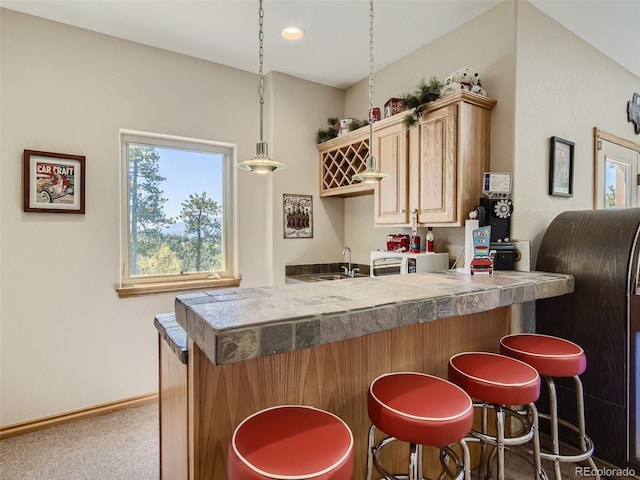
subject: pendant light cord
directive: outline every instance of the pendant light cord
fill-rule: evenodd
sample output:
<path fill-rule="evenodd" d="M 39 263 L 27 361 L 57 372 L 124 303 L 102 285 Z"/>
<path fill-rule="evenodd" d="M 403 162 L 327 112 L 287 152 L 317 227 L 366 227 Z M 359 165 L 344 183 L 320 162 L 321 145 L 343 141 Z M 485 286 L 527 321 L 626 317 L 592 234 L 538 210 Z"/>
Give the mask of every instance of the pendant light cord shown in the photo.
<path fill-rule="evenodd" d="M 371 116 L 373 108 L 373 102 L 372 98 L 373 94 L 373 69 L 374 65 L 373 44 L 373 22 L 374 18 L 373 5 L 373 0 L 370 0 L 369 19 L 369 121 L 371 122 L 372 119 Z"/>
<path fill-rule="evenodd" d="M 238 168 L 251 171 L 252 173 L 263 174 L 268 174 L 285 168 L 285 164 L 269 158 L 268 145 L 264 140 L 264 77 L 263 73 L 264 49 L 263 50 L 264 36 L 263 30 L 264 16 L 263 1 L 259 0 L 259 73 L 258 94 L 259 98 L 260 124 L 260 140 L 256 145 L 256 156 L 237 164 Z"/>
<path fill-rule="evenodd" d="M 367 159 L 366 169 L 370 169 L 374 168 L 373 161 L 373 120 L 372 116 L 373 108 L 373 69 L 374 65 L 373 42 L 373 23 L 374 17 L 373 4 L 373 0 L 369 0 L 369 110 L 368 114 L 369 126 L 369 155 Z"/>
<path fill-rule="evenodd" d="M 258 91 L 260 107 L 260 142 L 263 142 L 263 125 L 264 95 L 263 70 L 263 39 L 264 41 L 263 27 L 264 11 L 262 5 L 262 0 L 259 0 L 259 82 Z"/>

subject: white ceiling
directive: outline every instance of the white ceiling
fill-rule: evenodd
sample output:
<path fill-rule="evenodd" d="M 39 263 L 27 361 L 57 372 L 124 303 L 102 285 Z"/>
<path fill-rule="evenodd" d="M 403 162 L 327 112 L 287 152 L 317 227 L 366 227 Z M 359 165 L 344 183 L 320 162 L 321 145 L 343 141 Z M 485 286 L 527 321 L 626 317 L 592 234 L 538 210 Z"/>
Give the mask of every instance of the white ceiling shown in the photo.
<path fill-rule="evenodd" d="M 0 0 L 0 6 L 33 15 L 257 73 L 258 67 L 258 0 Z M 328 85 L 345 88 L 367 77 L 369 66 L 368 48 L 369 5 L 367 0 L 264 0 L 264 73 L 273 70 Z M 375 71 L 382 68 L 488 10 L 505 0 L 374 0 L 374 45 Z M 559 22 L 640 78 L 640 0 L 531 0 L 532 4 Z M 292 24 L 305 28 L 306 36 L 298 42 L 285 41 L 280 35 L 281 29 Z"/>

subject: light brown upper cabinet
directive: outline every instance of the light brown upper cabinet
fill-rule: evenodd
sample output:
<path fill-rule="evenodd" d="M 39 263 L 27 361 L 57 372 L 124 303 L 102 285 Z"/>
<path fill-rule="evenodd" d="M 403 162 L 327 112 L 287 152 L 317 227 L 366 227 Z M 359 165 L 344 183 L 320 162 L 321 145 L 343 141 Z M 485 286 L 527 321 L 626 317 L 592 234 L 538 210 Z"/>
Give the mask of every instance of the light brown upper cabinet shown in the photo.
<path fill-rule="evenodd" d="M 424 113 L 417 125 L 407 130 L 403 122 L 406 111 L 383 121 L 374 131 L 374 153 L 381 171 L 390 174 L 390 178 L 377 185 L 375 189 L 375 224 L 387 226 L 410 226 L 414 209 L 420 226 L 463 226 L 468 214 L 477 204 L 482 194 L 483 173 L 489 169 L 491 109 L 497 104 L 495 100 L 465 91 L 461 91 L 425 105 Z"/>
<path fill-rule="evenodd" d="M 405 222 L 408 198 L 408 132 L 403 122 L 405 114 L 400 113 L 390 118 L 377 125 L 373 136 L 374 156 L 377 160 L 377 166 L 380 171 L 389 174 L 389 178 L 382 181 L 378 186 L 375 193 L 375 207 L 376 223 L 387 224 L 397 224 Z"/>

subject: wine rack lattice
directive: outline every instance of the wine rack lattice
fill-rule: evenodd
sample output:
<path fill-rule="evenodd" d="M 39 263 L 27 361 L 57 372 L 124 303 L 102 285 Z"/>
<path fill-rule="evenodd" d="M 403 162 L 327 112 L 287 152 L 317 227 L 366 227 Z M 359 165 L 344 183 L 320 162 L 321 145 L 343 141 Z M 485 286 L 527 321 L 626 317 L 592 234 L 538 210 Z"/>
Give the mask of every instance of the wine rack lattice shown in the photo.
<path fill-rule="evenodd" d="M 366 162 L 369 152 L 369 141 L 368 137 L 360 135 L 355 139 L 349 135 L 344 142 L 337 142 L 341 139 L 334 139 L 318 147 L 320 152 L 321 174 L 321 194 L 328 195 L 348 195 L 371 190 L 372 186 L 352 180 L 353 175 L 366 169 Z"/>

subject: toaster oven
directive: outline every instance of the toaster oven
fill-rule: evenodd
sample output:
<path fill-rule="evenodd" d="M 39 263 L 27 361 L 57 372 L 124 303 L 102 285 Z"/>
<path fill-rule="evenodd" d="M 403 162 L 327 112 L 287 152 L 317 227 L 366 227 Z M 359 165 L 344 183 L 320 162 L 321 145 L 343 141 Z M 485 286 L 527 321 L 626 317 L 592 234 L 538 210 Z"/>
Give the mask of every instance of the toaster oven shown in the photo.
<path fill-rule="evenodd" d="M 381 251 L 372 251 L 370 255 L 370 273 L 371 277 L 390 275 L 426 272 L 439 272 L 449 269 L 449 258 L 448 253 L 408 253 Z"/>

